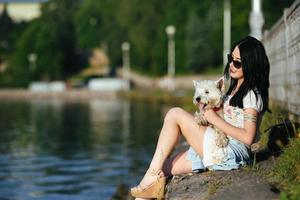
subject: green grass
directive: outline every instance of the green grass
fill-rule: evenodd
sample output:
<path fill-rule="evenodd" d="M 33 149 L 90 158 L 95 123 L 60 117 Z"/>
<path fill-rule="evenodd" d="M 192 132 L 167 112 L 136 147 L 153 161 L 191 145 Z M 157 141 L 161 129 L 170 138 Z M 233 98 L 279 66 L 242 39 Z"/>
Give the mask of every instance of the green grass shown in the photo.
<path fill-rule="evenodd" d="M 285 147 L 281 146 L 283 148 L 283 152 L 275 161 L 275 165 L 270 171 L 268 175 L 270 181 L 272 182 L 281 190 L 280 197 L 281 200 L 296 200 L 300 199 L 300 140 L 299 136 L 300 130 L 296 130 L 296 138 L 291 138 L 289 145 Z M 261 135 L 261 141 L 260 139 L 261 148 L 267 148 L 268 137 L 268 133 L 263 131 L 276 124 L 283 123 L 288 116 L 288 112 L 276 105 L 271 102 L 270 107 L 273 113 L 265 113 L 263 120 L 260 127 Z"/>
<path fill-rule="evenodd" d="M 294 138 L 296 139 L 291 139 L 290 144 L 285 148 L 283 153 L 278 159 L 274 167 L 270 173 L 271 180 L 277 184 L 281 190 L 280 199 L 285 200 L 299 200 L 300 198 L 300 138 Z"/>
<path fill-rule="evenodd" d="M 273 168 L 269 171 L 268 177 L 270 182 L 274 183 L 281 191 L 280 196 L 280 200 L 296 200 L 300 199 L 300 140 L 299 136 L 300 130 L 296 130 L 297 138 L 291 138 L 289 145 L 285 147 L 281 146 L 283 149 L 283 153 L 275 160 L 275 164 Z M 265 113 L 263 120 L 260 127 L 261 135 L 260 146 L 261 144 L 261 149 L 267 148 L 268 136 L 268 132 L 263 132 L 268 128 L 276 124 L 283 123 L 288 116 L 288 112 L 274 104 L 271 103 L 270 106 L 272 113 Z"/>

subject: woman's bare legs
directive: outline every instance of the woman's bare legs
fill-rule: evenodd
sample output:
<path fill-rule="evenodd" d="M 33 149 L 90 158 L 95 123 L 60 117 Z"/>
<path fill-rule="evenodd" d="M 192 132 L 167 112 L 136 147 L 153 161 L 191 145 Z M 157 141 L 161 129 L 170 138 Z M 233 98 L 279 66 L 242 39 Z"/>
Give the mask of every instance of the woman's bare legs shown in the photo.
<path fill-rule="evenodd" d="M 169 159 L 166 160 L 163 167 L 163 171 L 166 176 L 170 176 L 182 174 L 192 172 L 192 162 L 186 158 L 187 156 L 187 151 L 185 151 L 179 153 L 173 157 Z"/>
<path fill-rule="evenodd" d="M 206 127 L 199 126 L 194 119 L 194 116 L 180 108 L 173 108 L 169 110 L 165 117 L 163 126 L 160 134 L 155 152 L 149 167 L 150 170 L 159 171 L 164 169 L 166 174 L 172 173 L 173 174 L 177 174 L 189 172 L 191 171 L 191 165 L 190 161 L 186 160 L 186 152 L 179 154 L 167 164 L 165 161 L 172 151 L 177 143 L 181 135 L 183 135 L 187 141 L 194 149 L 199 155 L 203 155 L 203 137 Z M 154 182 L 157 178 L 146 173 L 140 184 L 141 187 L 146 186 Z M 163 167 L 164 165 L 169 167 Z M 170 171 L 166 169 L 170 168 Z"/>
<path fill-rule="evenodd" d="M 179 153 L 172 158 L 167 160 L 164 165 L 163 168 L 163 172 L 168 176 L 173 175 L 177 175 L 185 173 L 188 173 L 192 171 L 192 162 L 186 159 L 187 151 L 185 151 Z M 135 200 L 150 200 L 152 199 L 142 198 L 135 198 Z"/>
<path fill-rule="evenodd" d="M 185 151 L 179 153 L 172 158 L 167 160 L 164 165 L 163 168 L 163 172 L 168 176 L 173 175 L 177 175 L 185 173 L 188 173 L 192 171 L 192 162 L 186 159 L 187 151 Z M 135 198 L 135 200 L 150 200 L 152 199 L 142 198 Z"/>

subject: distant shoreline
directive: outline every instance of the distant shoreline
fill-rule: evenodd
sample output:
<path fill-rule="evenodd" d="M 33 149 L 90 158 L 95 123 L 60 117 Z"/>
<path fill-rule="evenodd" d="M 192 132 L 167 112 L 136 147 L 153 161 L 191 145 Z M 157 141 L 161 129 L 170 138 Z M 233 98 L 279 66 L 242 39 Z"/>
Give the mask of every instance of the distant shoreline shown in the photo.
<path fill-rule="evenodd" d="M 39 100 L 37 99 L 46 100 L 56 99 L 67 100 L 75 100 L 73 101 L 82 100 L 87 100 L 100 98 L 103 99 L 112 99 L 117 98 L 119 92 L 117 91 L 95 91 L 84 89 L 74 89 L 68 90 L 61 92 L 42 92 L 32 91 L 25 89 L 0 89 L 0 101 L 5 100 Z"/>

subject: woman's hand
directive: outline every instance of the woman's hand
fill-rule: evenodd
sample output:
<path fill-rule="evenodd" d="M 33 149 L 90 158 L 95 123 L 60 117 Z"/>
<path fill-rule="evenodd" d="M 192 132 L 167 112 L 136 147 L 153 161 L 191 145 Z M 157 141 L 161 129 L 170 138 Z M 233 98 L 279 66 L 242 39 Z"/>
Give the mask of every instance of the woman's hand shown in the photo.
<path fill-rule="evenodd" d="M 219 118 L 219 117 L 215 111 L 212 110 L 214 109 L 206 109 L 204 112 L 204 119 L 209 122 L 209 123 L 214 124 L 213 122 L 218 118 Z"/>

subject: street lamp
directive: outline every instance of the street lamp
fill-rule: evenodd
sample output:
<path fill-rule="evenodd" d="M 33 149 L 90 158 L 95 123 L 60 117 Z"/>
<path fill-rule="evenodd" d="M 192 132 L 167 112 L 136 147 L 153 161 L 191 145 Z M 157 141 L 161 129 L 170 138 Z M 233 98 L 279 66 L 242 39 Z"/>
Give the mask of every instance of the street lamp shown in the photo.
<path fill-rule="evenodd" d="M 175 89 L 175 79 L 174 81 L 175 73 L 175 45 L 174 34 L 175 36 L 176 28 L 172 25 L 168 25 L 165 30 L 167 34 L 168 38 L 168 71 L 169 81 L 168 88 L 170 91 Z"/>
<path fill-rule="evenodd" d="M 230 0 L 224 0 L 223 23 L 223 65 L 224 69 L 227 63 L 227 55 L 230 51 L 231 35 L 231 4 Z"/>
<path fill-rule="evenodd" d="M 249 22 L 250 26 L 250 31 L 251 29 L 250 35 L 260 40 L 262 39 L 262 28 L 264 23 L 264 19 L 263 14 L 261 10 L 261 0 L 252 0 L 252 10 L 251 10 Z"/>
<path fill-rule="evenodd" d="M 123 77 L 127 80 L 128 86 L 129 89 L 130 87 L 130 52 L 129 54 L 130 48 L 130 44 L 127 42 L 123 42 L 121 46 L 123 55 Z"/>
<path fill-rule="evenodd" d="M 31 53 L 29 54 L 28 54 L 27 58 L 29 62 L 30 65 L 29 66 L 30 71 L 34 71 L 36 67 L 37 55 L 36 53 Z"/>

